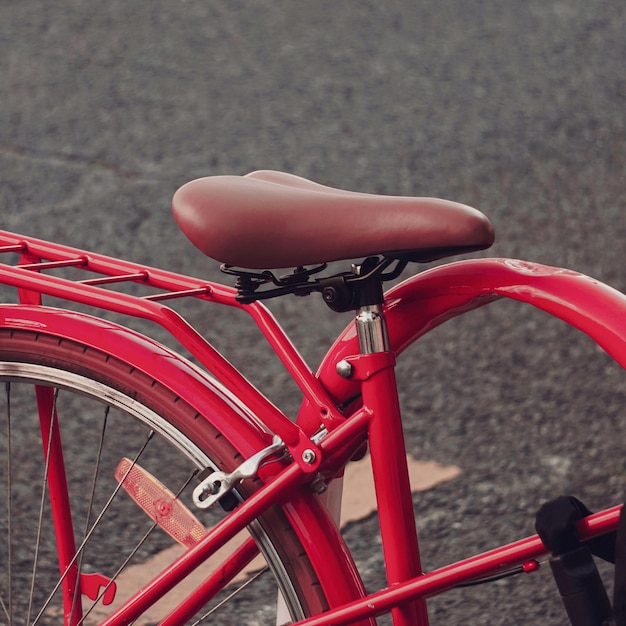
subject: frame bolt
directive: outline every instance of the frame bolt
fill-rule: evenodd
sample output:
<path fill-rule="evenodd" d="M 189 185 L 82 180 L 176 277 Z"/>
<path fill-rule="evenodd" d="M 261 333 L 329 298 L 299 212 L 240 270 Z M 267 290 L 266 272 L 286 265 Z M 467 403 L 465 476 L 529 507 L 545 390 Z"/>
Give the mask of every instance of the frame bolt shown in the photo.
<path fill-rule="evenodd" d="M 313 464 L 316 460 L 316 455 L 314 451 L 310 449 L 306 449 L 302 454 L 302 459 L 305 463 L 309 464 Z"/>
<path fill-rule="evenodd" d="M 221 484 L 218 480 L 215 482 L 210 482 L 206 484 L 202 487 L 201 499 L 205 499 L 212 495 L 218 494 Z"/>
<path fill-rule="evenodd" d="M 337 363 L 336 368 L 337 374 L 342 377 L 347 379 L 351 377 L 353 373 L 353 367 L 347 360 L 342 360 Z"/>

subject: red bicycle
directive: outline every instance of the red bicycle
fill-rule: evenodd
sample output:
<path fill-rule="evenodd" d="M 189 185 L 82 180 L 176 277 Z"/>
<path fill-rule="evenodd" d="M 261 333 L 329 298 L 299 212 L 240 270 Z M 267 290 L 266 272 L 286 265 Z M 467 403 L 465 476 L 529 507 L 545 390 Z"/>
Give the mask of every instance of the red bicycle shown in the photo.
<path fill-rule="evenodd" d="M 458 586 L 517 570 L 531 572 L 549 551 L 537 535 L 422 573 L 395 377 L 396 358 L 412 343 L 447 320 L 500 299 L 525 301 L 583 331 L 622 366 L 626 365 L 626 296 L 576 272 L 508 259 L 465 260 L 427 270 L 383 292 L 383 282 L 397 278 L 407 266 L 489 247 L 494 235 L 488 220 L 475 209 L 443 200 L 379 196 L 336 190 L 284 173 L 263 171 L 244 176 L 218 176 L 191 182 L 175 193 L 174 214 L 189 239 L 237 279 L 233 288 L 6 232 L 0 232 L 0 283 L 10 288 L 0 311 L 0 376 L 5 383 L 2 481 L 3 571 L 0 575 L 0 621 L 10 624 L 127 624 L 248 623 L 258 603 L 270 612 L 267 623 L 366 624 L 389 612 L 395 625 L 428 624 L 426 599 Z M 302 392 L 303 403 L 295 421 L 284 415 L 168 304 L 187 297 L 247 311 Z M 368 594 L 336 523 L 343 468 L 370 449 L 387 581 L 387 588 Z M 315 374 L 311 371 L 262 301 L 289 294 L 303 296 L 319 292 L 332 311 L 356 311 L 355 319 L 334 343 Z M 184 356 L 102 312 L 150 321 L 164 328 L 190 355 Z M 620 506 L 581 519 L 577 526 L 582 541 L 616 529 Z M 341 273 L 328 272 L 326 262 L 358 258 L 360 263 Z M 115 535 L 115 550 L 103 549 L 102 537 Z"/>

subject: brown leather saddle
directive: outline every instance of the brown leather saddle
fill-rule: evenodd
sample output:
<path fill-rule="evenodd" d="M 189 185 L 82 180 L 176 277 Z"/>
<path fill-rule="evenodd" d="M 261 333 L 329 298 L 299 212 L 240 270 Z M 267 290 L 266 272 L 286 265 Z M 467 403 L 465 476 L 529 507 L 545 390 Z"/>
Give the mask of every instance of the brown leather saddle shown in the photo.
<path fill-rule="evenodd" d="M 244 176 L 212 176 L 191 181 L 176 191 L 173 200 L 173 213 L 182 230 L 192 243 L 208 256 L 229 265 L 255 269 L 271 269 L 303 266 L 344 259 L 358 259 L 374 255 L 417 262 L 427 262 L 449 256 L 487 248 L 494 242 L 493 229 L 488 219 L 479 211 L 465 205 L 441 199 L 376 195 L 341 190 L 321 185 L 300 177 L 276 171 L 258 171 Z"/>

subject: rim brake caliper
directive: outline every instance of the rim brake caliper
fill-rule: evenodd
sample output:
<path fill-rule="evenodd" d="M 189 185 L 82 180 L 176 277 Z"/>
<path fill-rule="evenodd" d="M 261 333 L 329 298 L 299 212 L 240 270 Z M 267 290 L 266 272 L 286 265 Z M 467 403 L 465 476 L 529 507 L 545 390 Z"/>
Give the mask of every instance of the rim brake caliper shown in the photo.
<path fill-rule="evenodd" d="M 214 471 L 193 490 L 193 502 L 199 509 L 207 509 L 217 502 L 245 479 L 256 477 L 259 469 L 265 460 L 276 453 L 285 450 L 286 446 L 280 438 L 275 435 L 271 445 L 258 452 L 244 462 L 232 472 Z"/>

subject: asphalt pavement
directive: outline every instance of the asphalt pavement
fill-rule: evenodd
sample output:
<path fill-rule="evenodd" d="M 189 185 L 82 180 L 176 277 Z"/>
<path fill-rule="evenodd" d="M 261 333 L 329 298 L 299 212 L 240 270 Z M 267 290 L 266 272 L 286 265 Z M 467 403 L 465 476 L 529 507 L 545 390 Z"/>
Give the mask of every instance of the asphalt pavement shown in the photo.
<path fill-rule="evenodd" d="M 482 209 L 495 225 L 497 241 L 488 255 L 521 258 L 574 269 L 626 290 L 623 256 L 626 227 L 626 4 L 610 0 L 487 2 L 483 0 L 387 1 L 150 0 L 3 0 L 0 4 L 0 176 L 2 228 L 216 280 L 217 267 L 188 244 L 170 216 L 170 199 L 177 186 L 199 176 L 273 169 L 288 171 L 328 185 L 367 192 L 445 197 Z M 502 303 L 445 324 L 406 355 L 400 371 L 409 450 L 417 457 L 461 466 L 462 476 L 414 499 L 427 569 L 533 532 L 533 514 L 543 500 L 564 492 L 576 493 L 592 507 L 623 502 L 625 462 L 622 443 L 626 429 L 624 374 L 585 338 L 527 307 Z M 432 624 L 565 624 L 548 572 L 544 571 L 515 582 L 501 582 L 432 601 Z M 298 407 L 298 396 L 247 321 L 194 305 L 188 317 L 289 412 Z M 271 305 L 313 366 L 348 319 L 331 315 L 318 300 L 286 298 Z M 383 585 L 373 517 L 346 530 L 368 586 Z"/>

